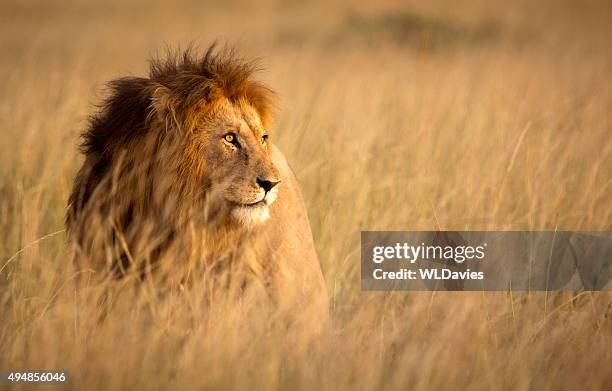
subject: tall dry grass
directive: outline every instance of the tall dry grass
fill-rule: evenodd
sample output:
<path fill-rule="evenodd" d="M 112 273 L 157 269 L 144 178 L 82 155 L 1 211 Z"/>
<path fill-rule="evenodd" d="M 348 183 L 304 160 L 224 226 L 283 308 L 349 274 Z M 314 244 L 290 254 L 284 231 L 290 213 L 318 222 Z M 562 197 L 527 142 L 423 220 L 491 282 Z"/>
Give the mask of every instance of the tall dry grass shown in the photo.
<path fill-rule="evenodd" d="M 74 389 L 276 389 L 442 389 L 606 389 L 612 382 L 612 297 L 607 293 L 372 293 L 359 291 L 359 231 L 363 229 L 571 229 L 610 230 L 612 219 L 612 54 L 609 49 L 611 8 L 606 2 L 519 2 L 493 4 L 484 1 L 383 3 L 377 5 L 277 2 L 209 4 L 188 1 L 156 6 L 147 2 L 74 2 L 4 1 L 0 7 L 0 136 L 0 370 L 58 368 L 72 376 L 67 386 Z M 317 248 L 331 298 L 332 326 L 315 341 L 303 337 L 299 330 L 287 330 L 276 309 L 264 301 L 248 301 L 239 307 L 220 298 L 210 301 L 199 286 L 156 299 L 147 288 L 138 293 L 117 291 L 113 308 L 100 307 L 99 292 L 75 293 L 69 268 L 62 221 L 71 181 L 79 164 L 76 143 L 88 115 L 103 96 L 103 82 L 115 77 L 146 72 L 146 57 L 167 43 L 209 42 L 216 37 L 236 42 L 246 55 L 265 57 L 263 78 L 280 93 L 280 111 L 272 136 L 291 161 L 305 193 Z"/>

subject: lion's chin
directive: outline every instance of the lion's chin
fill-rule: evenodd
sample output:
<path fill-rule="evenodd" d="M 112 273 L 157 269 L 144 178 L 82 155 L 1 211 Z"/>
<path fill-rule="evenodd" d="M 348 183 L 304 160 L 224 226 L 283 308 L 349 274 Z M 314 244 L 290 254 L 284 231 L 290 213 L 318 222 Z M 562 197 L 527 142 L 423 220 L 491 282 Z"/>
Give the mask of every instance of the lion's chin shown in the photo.
<path fill-rule="evenodd" d="M 268 220 L 270 216 L 269 207 L 265 203 L 261 202 L 254 205 L 237 205 L 232 208 L 231 215 L 234 220 L 240 224 L 248 228 L 254 227 Z"/>

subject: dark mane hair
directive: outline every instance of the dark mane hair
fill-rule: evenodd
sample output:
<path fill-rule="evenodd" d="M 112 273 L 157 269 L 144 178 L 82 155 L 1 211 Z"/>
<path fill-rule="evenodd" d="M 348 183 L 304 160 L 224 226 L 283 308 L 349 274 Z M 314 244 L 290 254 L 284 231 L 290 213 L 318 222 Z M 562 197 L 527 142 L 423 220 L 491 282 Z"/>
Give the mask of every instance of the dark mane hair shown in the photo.
<path fill-rule="evenodd" d="M 101 105 L 98 113 L 90 117 L 88 129 L 83 133 L 82 151 L 86 154 L 96 154 L 101 155 L 114 150 L 117 145 L 125 145 L 131 139 L 147 132 L 153 112 L 157 112 L 158 118 L 164 118 L 168 114 L 181 125 L 187 125 L 223 96 L 234 103 L 243 100 L 249 103 L 258 113 L 264 126 L 270 126 L 273 108 L 272 100 L 274 92 L 263 84 L 252 79 L 253 74 L 260 69 L 255 61 L 248 61 L 238 57 L 232 48 L 216 49 L 216 44 L 212 44 L 200 57 L 192 47 L 185 50 L 167 50 L 163 58 L 158 56 L 150 60 L 149 78 L 127 77 L 114 80 L 108 84 L 110 92 L 108 97 Z"/>

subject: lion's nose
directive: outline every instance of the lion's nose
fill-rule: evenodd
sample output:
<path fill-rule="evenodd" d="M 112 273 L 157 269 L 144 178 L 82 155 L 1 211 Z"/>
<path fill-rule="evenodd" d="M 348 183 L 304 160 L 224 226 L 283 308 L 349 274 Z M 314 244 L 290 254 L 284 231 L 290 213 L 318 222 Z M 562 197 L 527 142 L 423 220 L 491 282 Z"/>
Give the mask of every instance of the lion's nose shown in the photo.
<path fill-rule="evenodd" d="M 257 177 L 257 182 L 259 186 L 265 190 L 265 192 L 268 192 L 282 181 L 278 180 L 266 180 L 258 178 Z"/>

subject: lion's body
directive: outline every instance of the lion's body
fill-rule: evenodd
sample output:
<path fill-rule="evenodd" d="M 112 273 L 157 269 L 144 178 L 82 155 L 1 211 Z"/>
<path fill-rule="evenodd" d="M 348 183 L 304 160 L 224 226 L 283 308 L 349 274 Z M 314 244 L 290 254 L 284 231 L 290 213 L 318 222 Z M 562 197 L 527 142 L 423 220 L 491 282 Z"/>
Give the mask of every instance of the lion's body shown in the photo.
<path fill-rule="evenodd" d="M 266 129 L 270 121 L 270 90 L 251 80 L 252 66 L 226 54 L 214 55 L 210 49 L 202 59 L 194 59 L 186 52 L 182 58 L 153 62 L 150 78 L 124 78 L 111 83 L 112 92 L 100 113 L 92 117 L 84 145 L 85 161 L 75 180 L 66 219 L 69 235 L 76 246 L 78 264 L 118 277 L 132 273 L 141 277 L 150 274 L 167 274 L 181 282 L 193 277 L 192 270 L 213 268 L 229 263 L 242 265 L 275 296 L 289 298 L 298 306 L 308 303 L 327 312 L 327 292 L 315 250 L 305 205 L 296 179 L 281 152 L 267 140 Z"/>

